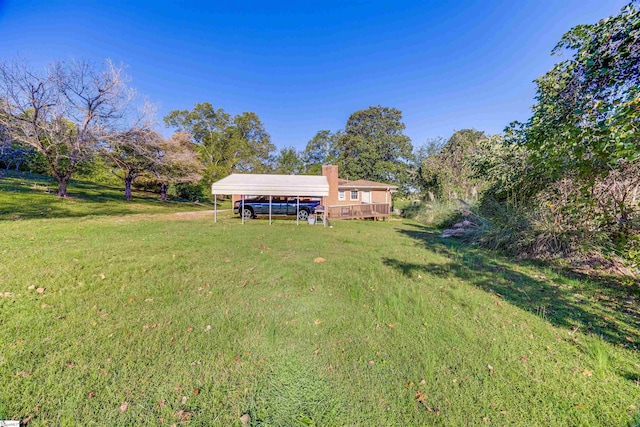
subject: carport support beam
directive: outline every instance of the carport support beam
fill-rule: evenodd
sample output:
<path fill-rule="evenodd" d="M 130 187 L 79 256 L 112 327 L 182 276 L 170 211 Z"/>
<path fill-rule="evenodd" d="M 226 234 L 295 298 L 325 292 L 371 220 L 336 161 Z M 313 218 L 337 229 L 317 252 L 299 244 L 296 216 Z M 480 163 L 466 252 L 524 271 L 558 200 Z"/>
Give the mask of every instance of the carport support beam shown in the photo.
<path fill-rule="evenodd" d="M 270 194 L 269 199 L 269 225 L 271 225 L 272 221 L 272 197 Z"/>
<path fill-rule="evenodd" d="M 326 205 L 326 199 L 327 198 L 323 197 L 323 205 L 324 209 L 323 216 L 323 226 L 326 227 L 326 218 L 328 211 L 328 209 Z"/>
<path fill-rule="evenodd" d="M 214 194 L 214 223 L 217 223 L 217 196 L 218 195 Z"/>
<path fill-rule="evenodd" d="M 296 225 L 299 225 L 299 196 L 297 196 L 297 202 L 296 219 Z"/>
<path fill-rule="evenodd" d="M 240 223 L 244 224 L 245 220 L 244 215 L 245 217 L 244 206 L 244 195 L 241 195 L 241 201 L 242 199 L 241 208 L 241 214 L 242 222 Z"/>

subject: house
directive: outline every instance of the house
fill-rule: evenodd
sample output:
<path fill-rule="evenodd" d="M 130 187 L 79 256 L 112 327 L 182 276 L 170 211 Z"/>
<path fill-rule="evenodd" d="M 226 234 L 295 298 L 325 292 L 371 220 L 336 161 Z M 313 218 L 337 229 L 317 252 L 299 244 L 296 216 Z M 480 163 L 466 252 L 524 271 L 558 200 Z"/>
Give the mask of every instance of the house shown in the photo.
<path fill-rule="evenodd" d="M 323 165 L 321 176 L 252 174 L 233 174 L 212 184 L 212 195 L 231 194 L 233 204 L 244 197 L 259 196 L 280 197 L 286 196 L 299 198 L 312 197 L 320 199 L 329 219 L 345 219 L 388 218 L 391 212 L 392 194 L 397 190 L 397 186 L 388 184 L 364 180 L 356 180 L 340 179 L 338 166 L 332 165 Z"/>
<path fill-rule="evenodd" d="M 327 178 L 329 185 L 329 194 L 326 199 L 326 206 L 329 218 L 335 219 L 388 217 L 391 211 L 392 194 L 397 190 L 397 186 L 383 183 L 365 180 L 347 180 L 339 177 L 339 167 L 334 165 L 322 165 L 322 175 Z"/>

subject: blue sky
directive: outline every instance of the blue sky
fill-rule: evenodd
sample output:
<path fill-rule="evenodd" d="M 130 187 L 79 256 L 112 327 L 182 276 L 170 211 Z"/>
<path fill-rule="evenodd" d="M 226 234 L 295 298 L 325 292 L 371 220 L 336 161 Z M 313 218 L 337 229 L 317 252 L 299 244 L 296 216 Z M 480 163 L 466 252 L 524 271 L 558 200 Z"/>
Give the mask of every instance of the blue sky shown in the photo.
<path fill-rule="evenodd" d="M 532 81 L 559 60 L 549 54 L 563 33 L 576 24 L 593 22 L 619 11 L 628 0 L 408 1 L 182 1 L 68 1 L 0 0 L 0 59 L 11 60 L 18 55 L 41 67 L 54 59 L 83 58 L 98 61 L 108 58 L 128 65 L 127 71 L 137 91 L 159 105 L 158 120 L 173 109 L 190 109 L 195 103 L 208 101 L 234 115 L 248 110 L 258 113 L 277 147 L 293 146 L 301 150 L 319 129 L 340 130 L 352 112 L 377 104 L 402 109 L 407 132 L 416 146 L 435 136 L 450 136 L 454 130 L 472 127 L 490 133 L 500 132 L 511 120 L 527 120 L 536 90 Z"/>

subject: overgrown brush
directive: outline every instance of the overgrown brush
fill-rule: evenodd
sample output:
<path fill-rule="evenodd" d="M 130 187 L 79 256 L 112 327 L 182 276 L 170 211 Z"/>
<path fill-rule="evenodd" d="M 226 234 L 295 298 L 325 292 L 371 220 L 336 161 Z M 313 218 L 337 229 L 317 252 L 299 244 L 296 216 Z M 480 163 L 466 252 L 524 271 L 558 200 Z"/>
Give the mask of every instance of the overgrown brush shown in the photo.
<path fill-rule="evenodd" d="M 573 196 L 580 190 L 575 184 L 564 181 L 558 183 L 528 202 L 501 199 L 491 189 L 483 194 L 478 204 L 469 205 L 464 202 L 436 200 L 407 208 L 404 212 L 404 216 L 445 230 L 443 236 L 454 235 L 466 241 L 494 250 L 502 251 L 519 257 L 548 260 L 561 259 L 572 265 L 591 268 L 598 267 L 624 274 L 638 274 L 640 263 L 640 231 L 638 227 L 638 211 L 633 211 L 625 222 L 605 220 L 611 212 L 599 209 L 592 204 L 580 203 Z M 464 233 L 447 233 L 451 227 L 459 227 L 464 222 Z"/>
<path fill-rule="evenodd" d="M 461 220 L 463 216 L 461 212 L 459 212 L 460 204 L 458 201 L 444 200 L 436 200 L 430 201 L 423 201 L 422 203 L 406 207 L 403 211 L 404 218 L 410 218 L 422 223 L 436 226 L 437 227 L 444 227 L 451 223 Z"/>

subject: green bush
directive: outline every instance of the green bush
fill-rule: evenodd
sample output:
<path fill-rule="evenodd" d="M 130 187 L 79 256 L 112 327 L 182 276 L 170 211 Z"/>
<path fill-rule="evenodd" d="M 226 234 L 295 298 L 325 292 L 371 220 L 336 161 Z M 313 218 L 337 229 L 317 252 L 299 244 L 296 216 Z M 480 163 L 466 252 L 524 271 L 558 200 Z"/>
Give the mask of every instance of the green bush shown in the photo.
<path fill-rule="evenodd" d="M 191 201 L 209 199 L 206 186 L 201 183 L 194 184 L 188 183 L 179 183 L 175 185 L 175 190 L 177 198 L 185 199 Z"/>

